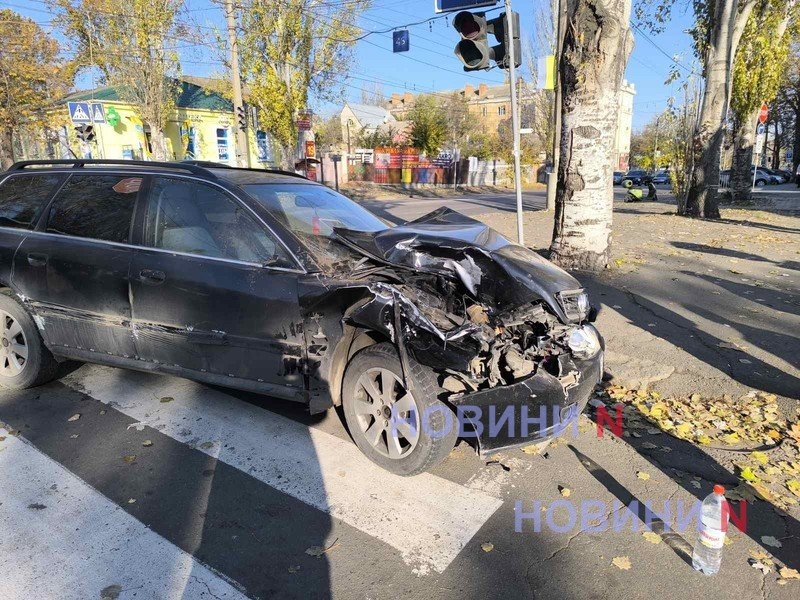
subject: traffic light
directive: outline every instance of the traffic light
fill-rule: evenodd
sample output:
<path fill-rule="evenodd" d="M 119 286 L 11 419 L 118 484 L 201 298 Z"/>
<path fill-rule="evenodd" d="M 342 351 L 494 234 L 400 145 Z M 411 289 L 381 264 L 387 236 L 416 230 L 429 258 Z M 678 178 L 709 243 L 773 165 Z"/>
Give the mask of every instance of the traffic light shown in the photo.
<path fill-rule="evenodd" d="M 80 140 L 88 142 L 95 140 L 95 134 L 94 130 L 93 125 L 87 124 L 82 124 L 74 127 L 77 136 Z"/>
<path fill-rule="evenodd" d="M 237 121 L 239 129 L 243 131 L 247 129 L 247 116 L 245 108 L 242 106 L 237 106 L 236 109 L 236 113 Z"/>
<path fill-rule="evenodd" d="M 464 65 L 464 71 L 489 69 L 492 61 L 502 68 L 509 68 L 507 52 L 512 40 L 514 45 L 515 66 L 519 66 L 521 62 L 521 48 L 519 38 L 519 13 L 512 12 L 513 28 L 509 27 L 506 13 L 496 18 L 487 20 L 484 12 L 471 13 L 465 10 L 457 14 L 453 22 L 454 28 L 458 31 L 462 38 L 456 46 L 455 53 Z M 490 46 L 487 36 L 490 32 L 499 43 L 494 46 Z"/>

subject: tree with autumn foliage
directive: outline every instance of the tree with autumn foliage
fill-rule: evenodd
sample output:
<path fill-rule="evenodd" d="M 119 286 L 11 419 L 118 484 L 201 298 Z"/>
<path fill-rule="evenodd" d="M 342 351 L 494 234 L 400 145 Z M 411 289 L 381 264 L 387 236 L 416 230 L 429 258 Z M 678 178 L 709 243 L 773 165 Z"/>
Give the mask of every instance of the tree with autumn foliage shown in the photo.
<path fill-rule="evenodd" d="M 734 62 L 731 107 L 733 126 L 733 156 L 730 187 L 734 203 L 749 203 L 752 181 L 751 169 L 759 110 L 762 103 L 771 104 L 776 97 L 788 61 L 791 38 L 796 34 L 798 13 L 800 5 L 797 0 L 759 0 L 746 25 Z"/>
<path fill-rule="evenodd" d="M 45 127 L 48 123 L 45 111 L 68 92 L 74 82 L 74 71 L 72 63 L 62 58 L 61 49 L 57 41 L 32 20 L 8 9 L 1 9 L 0 14 L 0 166 L 6 170 L 15 160 L 14 140 L 19 138 L 22 129 L 36 130 Z"/>
<path fill-rule="evenodd" d="M 333 99 L 341 89 L 341 84 L 351 66 L 352 50 L 361 31 L 355 23 L 361 13 L 369 7 L 371 0 L 354 0 L 339 4 L 324 0 L 246 0 L 242 5 L 240 25 L 237 40 L 242 78 L 247 88 L 247 102 L 259 108 L 261 128 L 271 135 L 279 147 L 281 167 L 290 168 L 294 166 L 298 136 L 296 121 L 298 114 L 308 109 L 310 92 L 319 100 Z"/>
<path fill-rule="evenodd" d="M 134 107 L 143 124 L 149 128 L 151 137 L 152 155 L 155 160 L 165 160 L 167 156 L 165 129 L 178 93 L 177 79 L 180 69 L 177 53 L 170 47 L 180 32 L 178 13 L 183 5 L 183 0 L 129 0 L 122 2 L 111 0 L 51 0 L 58 14 L 57 19 L 66 37 L 74 42 L 81 68 L 98 68 L 105 83 L 115 87 L 120 97 Z"/>

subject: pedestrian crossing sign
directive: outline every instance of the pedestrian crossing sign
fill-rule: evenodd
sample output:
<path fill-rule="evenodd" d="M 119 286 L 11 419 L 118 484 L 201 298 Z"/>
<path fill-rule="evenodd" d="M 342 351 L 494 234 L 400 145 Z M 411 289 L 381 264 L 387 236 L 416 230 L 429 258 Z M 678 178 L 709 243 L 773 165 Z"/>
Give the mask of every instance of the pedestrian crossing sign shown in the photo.
<path fill-rule="evenodd" d="M 106 123 L 104 107 L 102 103 L 91 103 L 90 108 L 91 106 L 92 123 Z"/>
<path fill-rule="evenodd" d="M 68 102 L 68 107 L 70 118 L 73 123 L 91 123 L 92 121 L 90 105 L 86 102 Z"/>

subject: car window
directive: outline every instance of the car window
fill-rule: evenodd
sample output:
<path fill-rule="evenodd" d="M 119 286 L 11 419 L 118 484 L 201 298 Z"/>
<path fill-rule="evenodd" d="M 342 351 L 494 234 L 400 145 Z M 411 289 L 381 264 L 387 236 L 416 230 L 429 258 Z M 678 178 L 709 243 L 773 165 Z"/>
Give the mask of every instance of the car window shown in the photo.
<path fill-rule="evenodd" d="M 86 175 L 80 174 L 71 176 L 54 200 L 49 213 L 46 231 L 66 235 L 123 243 L 127 243 L 137 195 L 143 178 L 120 175 Z"/>
<path fill-rule="evenodd" d="M 312 184 L 281 184 L 261 183 L 243 185 L 244 189 L 272 214 L 274 218 L 284 224 L 296 234 L 307 236 L 333 236 L 333 227 L 338 227 L 360 231 L 376 232 L 386 229 L 387 225 L 376 216 L 351 200 L 324 186 Z"/>
<path fill-rule="evenodd" d="M 48 174 L 22 175 L 12 176 L 6 179 L 0 186 L 0 225 L 9 227 L 26 228 L 32 228 L 59 183 L 63 180 L 64 176 L 50 173 Z"/>
<path fill-rule="evenodd" d="M 247 210 L 221 189 L 198 182 L 165 177 L 156 177 L 150 192 L 146 221 L 145 244 L 149 246 L 177 252 L 256 263 L 274 266 L 291 267 L 295 266 L 282 246 Z"/>

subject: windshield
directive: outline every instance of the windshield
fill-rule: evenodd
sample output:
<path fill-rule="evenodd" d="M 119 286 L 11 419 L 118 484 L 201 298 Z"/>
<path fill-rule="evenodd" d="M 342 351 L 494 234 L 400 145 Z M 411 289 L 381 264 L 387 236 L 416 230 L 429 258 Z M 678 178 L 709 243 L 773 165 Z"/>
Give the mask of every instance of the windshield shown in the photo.
<path fill-rule="evenodd" d="M 285 184 L 261 183 L 243 185 L 244 189 L 252 196 L 278 220 L 288 227 L 291 231 L 302 236 L 316 236 L 333 237 L 333 228 L 338 227 L 360 231 L 373 232 L 387 229 L 387 225 L 376 216 L 359 205 L 342 195 L 324 186 L 309 184 Z"/>

